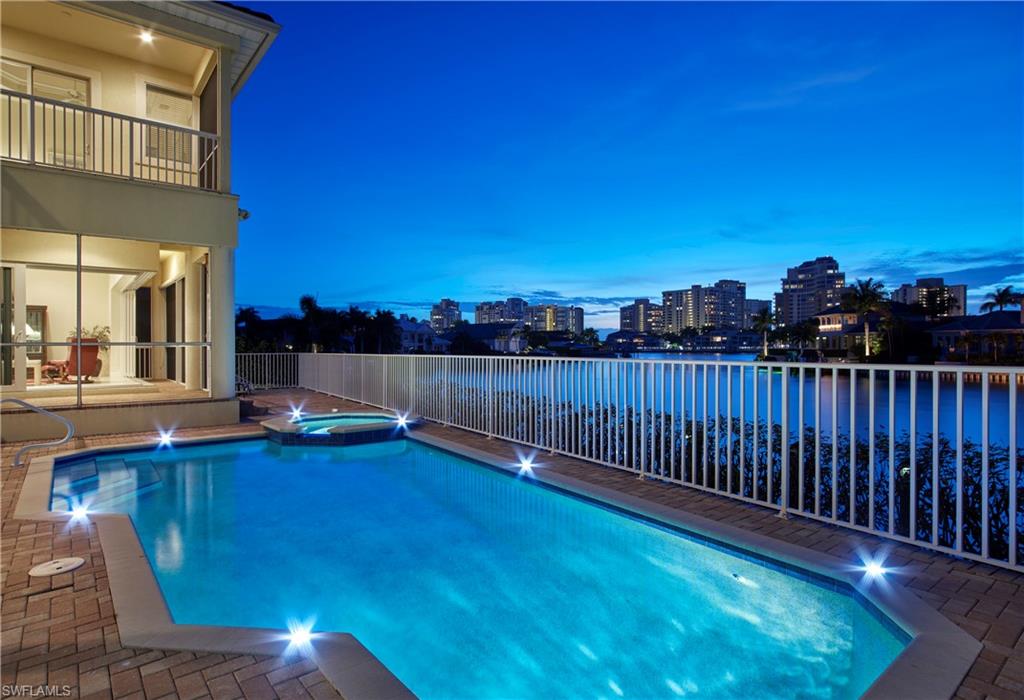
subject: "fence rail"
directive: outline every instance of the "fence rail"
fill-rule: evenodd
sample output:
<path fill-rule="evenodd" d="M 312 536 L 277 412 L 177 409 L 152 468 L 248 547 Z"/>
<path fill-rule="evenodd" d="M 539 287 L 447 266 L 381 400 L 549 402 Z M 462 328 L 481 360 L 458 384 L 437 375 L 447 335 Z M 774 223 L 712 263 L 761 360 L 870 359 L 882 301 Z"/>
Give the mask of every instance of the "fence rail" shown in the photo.
<path fill-rule="evenodd" d="M 253 389 L 270 389 L 295 387 L 299 386 L 299 355 L 295 353 L 238 353 L 236 357 L 236 376 Z"/>
<path fill-rule="evenodd" d="M 208 133 L 3 89 L 0 93 L 0 158 L 133 180 L 140 180 L 207 190 L 217 190 L 216 160 L 219 141 L 217 134 Z"/>
<path fill-rule="evenodd" d="M 295 356 L 298 386 L 387 409 L 412 412 L 438 422 L 657 479 L 707 491 L 856 530 L 1021 571 L 1024 562 L 1021 419 L 1024 368 L 803 364 L 674 360 L 304 354 Z M 267 386 L 287 386 L 292 374 L 261 382 Z"/>

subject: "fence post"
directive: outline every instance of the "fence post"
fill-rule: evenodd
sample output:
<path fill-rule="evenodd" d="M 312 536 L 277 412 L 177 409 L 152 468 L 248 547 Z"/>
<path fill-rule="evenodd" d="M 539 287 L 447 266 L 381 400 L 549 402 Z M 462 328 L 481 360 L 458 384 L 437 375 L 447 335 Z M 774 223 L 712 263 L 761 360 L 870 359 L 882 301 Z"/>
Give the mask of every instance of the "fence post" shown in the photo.
<path fill-rule="evenodd" d="M 549 455 L 556 455 L 556 414 L 557 408 L 555 391 L 556 383 L 556 373 L 557 361 L 550 358 L 547 362 L 549 366 L 548 386 L 549 400 L 548 398 L 549 412 Z"/>
<path fill-rule="evenodd" d="M 789 416 L 788 405 L 790 370 L 789 366 L 783 365 L 783 375 L 781 385 L 781 462 L 780 485 L 781 493 L 779 517 L 783 519 L 788 519 L 788 504 L 790 480 L 790 472 L 789 468 L 790 456 Z M 769 501 L 772 496 L 769 492 Z M 769 384 L 771 379 L 769 374 Z"/>
<path fill-rule="evenodd" d="M 494 357 L 487 357 L 487 369 L 485 395 L 487 403 L 487 440 L 493 439 L 494 425 L 494 408 L 493 385 L 493 371 Z"/>

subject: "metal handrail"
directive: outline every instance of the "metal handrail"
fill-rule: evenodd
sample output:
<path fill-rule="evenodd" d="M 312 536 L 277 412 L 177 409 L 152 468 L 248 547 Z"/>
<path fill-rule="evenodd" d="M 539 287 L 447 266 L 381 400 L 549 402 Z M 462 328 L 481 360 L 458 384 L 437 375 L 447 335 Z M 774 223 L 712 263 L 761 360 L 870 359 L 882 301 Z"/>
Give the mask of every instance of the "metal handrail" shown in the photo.
<path fill-rule="evenodd" d="M 23 466 L 21 459 L 23 454 L 27 451 L 33 449 L 47 447 L 55 447 L 68 443 L 74 436 L 75 427 L 73 423 L 65 417 L 29 403 L 23 400 L 15 398 L 1 398 L 0 403 L 9 402 L 43 415 L 46 415 L 57 420 L 65 425 L 67 432 L 64 437 L 55 441 L 40 443 L 33 443 L 20 448 L 16 454 L 13 466 L 18 467 Z"/>
<path fill-rule="evenodd" d="M 152 126 L 187 134 L 203 136 L 212 139 L 218 139 L 218 134 L 156 121 L 123 113 L 114 112 L 93 107 L 42 97 L 7 89 L 0 89 L 0 94 L 19 98 L 34 103 L 40 103 L 108 117 L 126 120 L 148 126 Z"/>

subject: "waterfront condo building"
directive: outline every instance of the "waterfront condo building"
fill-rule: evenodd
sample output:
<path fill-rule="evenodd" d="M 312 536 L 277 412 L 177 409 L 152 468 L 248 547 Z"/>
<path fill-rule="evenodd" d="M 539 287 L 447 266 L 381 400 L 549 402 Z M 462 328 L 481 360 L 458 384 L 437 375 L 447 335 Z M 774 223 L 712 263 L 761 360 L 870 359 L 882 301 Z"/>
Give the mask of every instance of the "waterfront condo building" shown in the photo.
<path fill-rule="evenodd" d="M 620 308 L 620 330 L 651 334 L 661 334 L 664 330 L 664 319 L 663 306 L 658 304 L 652 304 L 648 298 L 638 298 L 631 304 Z"/>
<path fill-rule="evenodd" d="M 743 329 L 752 329 L 754 326 L 754 319 L 765 310 L 770 314 L 772 310 L 772 303 L 770 300 L 750 299 L 744 300 Z"/>
<path fill-rule="evenodd" d="M 430 314 L 430 324 L 435 333 L 439 334 L 444 332 L 455 326 L 458 322 L 462 320 L 462 315 L 458 302 L 445 298 L 438 303 L 432 306 Z"/>
<path fill-rule="evenodd" d="M 530 305 L 525 308 L 524 321 L 533 331 L 550 331 L 567 332 L 579 335 L 584 329 L 584 313 L 582 307 L 554 305 L 549 304 L 545 305 Z"/>
<path fill-rule="evenodd" d="M 510 323 L 523 322 L 527 304 L 523 298 L 512 297 L 503 301 L 481 302 L 475 307 L 474 320 L 476 324 Z"/>
<path fill-rule="evenodd" d="M 0 366 L 3 395 L 65 413 L 81 435 L 236 422 L 233 265 L 241 209 L 231 183 L 231 105 L 280 29 L 269 16 L 223 3 L 199 2 L 4 2 L 0 20 L 2 217 L 0 232 L 0 292 L 2 299 Z M 15 440 L 60 434 L 61 426 L 5 404 L 4 440 Z"/>
<path fill-rule="evenodd" d="M 909 305 L 919 305 L 924 308 L 929 317 L 935 318 L 956 317 L 966 315 L 966 307 L 967 285 L 946 285 L 943 278 L 921 278 L 916 280 L 916 285 L 904 284 L 892 292 L 891 297 L 893 301 Z"/>
<path fill-rule="evenodd" d="M 775 304 L 778 324 L 785 326 L 792 326 L 812 318 L 818 314 L 833 310 L 839 307 L 845 285 L 845 274 L 839 271 L 839 265 L 834 258 L 827 256 L 804 262 L 796 267 L 788 268 L 786 277 L 781 280 L 781 292 L 775 294 Z"/>
<path fill-rule="evenodd" d="M 665 330 L 676 334 L 686 328 L 702 329 L 707 328 L 723 329 L 743 327 L 745 310 L 746 284 L 735 280 L 720 280 L 713 285 L 708 286 L 694 285 L 690 288 L 663 292 L 662 301 Z"/>

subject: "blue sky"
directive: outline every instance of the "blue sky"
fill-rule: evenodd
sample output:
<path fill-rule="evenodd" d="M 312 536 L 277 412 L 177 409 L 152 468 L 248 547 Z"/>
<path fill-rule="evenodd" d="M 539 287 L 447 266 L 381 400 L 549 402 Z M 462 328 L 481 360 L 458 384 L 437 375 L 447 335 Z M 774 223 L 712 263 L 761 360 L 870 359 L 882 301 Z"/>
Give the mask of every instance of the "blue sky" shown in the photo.
<path fill-rule="evenodd" d="M 540 4 L 259 3 L 284 29 L 234 105 L 234 188 L 253 217 L 240 225 L 236 299 L 241 304 L 294 308 L 301 293 L 317 294 L 322 305 L 380 307 L 421 315 L 442 295 L 469 303 L 512 295 L 584 305 L 593 327 L 617 327 L 615 308 L 637 296 L 660 297 L 661 291 L 732 277 L 748 282 L 748 296 L 769 298 L 787 267 L 820 255 L 834 255 L 850 278 L 872 275 L 891 286 L 933 274 L 970 285 L 970 308 L 996 284 L 1024 285 L 1024 109 L 1024 6 L 1014 3 Z"/>

